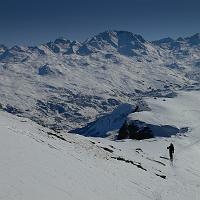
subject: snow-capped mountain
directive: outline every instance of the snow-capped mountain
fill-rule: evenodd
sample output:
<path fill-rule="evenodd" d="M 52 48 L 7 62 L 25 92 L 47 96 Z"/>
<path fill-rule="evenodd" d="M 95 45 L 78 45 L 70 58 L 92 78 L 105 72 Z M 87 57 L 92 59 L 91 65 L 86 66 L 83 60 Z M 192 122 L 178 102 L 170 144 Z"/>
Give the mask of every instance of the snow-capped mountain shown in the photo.
<path fill-rule="evenodd" d="M 120 104 L 127 103 L 135 105 L 139 97 L 146 96 L 159 96 L 172 94 L 176 90 L 189 86 L 193 84 L 198 84 L 200 79 L 200 49 L 199 34 L 190 37 L 174 39 L 169 38 L 151 42 L 146 40 L 140 35 L 125 31 L 106 31 L 86 40 L 83 42 L 73 41 L 63 38 L 33 47 L 29 47 L 15 46 L 10 48 L 0 45 L 0 102 L 7 111 L 29 118 L 43 125 L 56 129 L 63 129 L 70 130 L 79 128 L 109 112 L 113 111 Z"/>

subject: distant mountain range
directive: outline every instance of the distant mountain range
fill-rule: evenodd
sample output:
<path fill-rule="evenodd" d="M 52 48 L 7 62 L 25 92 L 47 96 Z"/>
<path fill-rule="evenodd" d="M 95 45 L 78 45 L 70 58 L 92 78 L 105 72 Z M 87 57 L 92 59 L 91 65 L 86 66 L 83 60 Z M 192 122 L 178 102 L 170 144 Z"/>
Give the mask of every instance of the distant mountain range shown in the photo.
<path fill-rule="evenodd" d="M 135 104 L 137 100 L 144 96 L 153 96 L 172 95 L 176 90 L 183 89 L 189 86 L 199 84 L 200 76 L 200 33 L 196 34 L 190 37 L 174 39 L 170 38 L 166 38 L 155 41 L 150 41 L 146 40 L 140 35 L 125 31 L 105 31 L 83 42 L 73 41 L 62 38 L 57 39 L 53 42 L 50 42 L 33 47 L 16 46 L 9 48 L 0 44 L 0 102 L 7 111 L 27 117 L 41 124 L 57 130 L 61 129 L 70 130 L 84 126 L 88 123 L 105 114 L 110 112 L 118 106 L 123 103 Z"/>

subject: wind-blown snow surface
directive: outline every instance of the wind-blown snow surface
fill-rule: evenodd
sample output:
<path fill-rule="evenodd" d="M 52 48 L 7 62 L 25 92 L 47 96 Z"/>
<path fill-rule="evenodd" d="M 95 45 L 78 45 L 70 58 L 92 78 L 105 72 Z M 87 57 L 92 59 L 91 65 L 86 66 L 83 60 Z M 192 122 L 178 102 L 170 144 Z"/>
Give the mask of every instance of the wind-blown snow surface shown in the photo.
<path fill-rule="evenodd" d="M 179 128 L 187 126 L 190 128 L 190 132 L 168 138 L 164 138 L 160 137 L 152 139 L 141 141 L 126 140 L 122 141 L 111 141 L 105 138 L 92 138 L 71 134 L 57 134 L 51 130 L 42 127 L 28 119 L 22 118 L 0 111 L 0 199 L 6 200 L 41 199 L 77 200 L 81 199 L 102 200 L 106 199 L 113 200 L 128 200 L 132 199 L 147 200 L 175 200 L 179 199 L 184 200 L 199 200 L 200 192 L 200 137 L 199 133 L 200 125 L 200 114 L 199 110 L 200 104 L 200 95 L 198 91 L 195 92 L 181 92 L 176 98 L 163 100 L 161 99 L 146 99 L 152 111 L 146 112 L 136 113 L 130 116 L 133 120 L 138 119 L 155 124 L 165 124 L 177 126 Z M 171 141 L 175 146 L 175 159 L 172 166 L 167 158 L 168 153 L 166 148 Z"/>
<path fill-rule="evenodd" d="M 170 39 L 170 38 L 152 42 L 145 40 L 142 36 L 125 31 L 106 31 L 89 39 L 82 43 L 65 39 L 60 39 L 33 47 L 29 47 L 15 46 L 11 48 L 0 46 L 0 102 L 5 106 L 9 103 L 8 112 L 18 113 L 39 123 L 55 129 L 70 130 L 81 127 L 92 121 L 98 116 L 111 111 L 122 103 L 134 103 L 136 97 L 155 95 L 163 91 L 173 91 L 186 86 L 197 81 L 199 84 L 200 76 L 200 35 L 196 34 L 187 38 Z"/>

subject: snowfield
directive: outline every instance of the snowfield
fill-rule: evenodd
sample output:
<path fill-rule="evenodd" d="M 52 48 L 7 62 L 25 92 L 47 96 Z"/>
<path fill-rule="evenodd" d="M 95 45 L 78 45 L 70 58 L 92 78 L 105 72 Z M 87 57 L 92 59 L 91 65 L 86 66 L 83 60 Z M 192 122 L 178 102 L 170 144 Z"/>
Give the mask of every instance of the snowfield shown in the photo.
<path fill-rule="evenodd" d="M 174 126 L 180 128 L 188 127 L 187 132 L 184 131 L 176 135 L 169 137 L 157 137 L 152 139 L 140 141 L 129 140 L 113 141 L 106 138 L 92 138 L 64 132 L 58 133 L 43 127 L 25 118 L 19 117 L 0 111 L 0 199 L 5 200 L 33 200 L 37 199 L 48 200 L 55 199 L 64 200 L 68 199 L 73 200 L 85 199 L 90 200 L 128 200 L 132 199 L 139 200 L 190 200 L 199 200 L 200 196 L 200 114 L 199 110 L 200 106 L 200 95 L 199 91 L 189 91 L 185 92 L 179 92 L 177 97 L 173 98 L 159 98 L 155 99 L 147 97 L 146 101 L 152 111 L 143 111 L 138 113 L 130 114 L 127 119 L 134 121 L 139 120 L 154 125 L 165 125 Z M 168 153 L 166 148 L 172 141 L 175 147 L 175 159 L 172 165 L 168 159 Z"/>

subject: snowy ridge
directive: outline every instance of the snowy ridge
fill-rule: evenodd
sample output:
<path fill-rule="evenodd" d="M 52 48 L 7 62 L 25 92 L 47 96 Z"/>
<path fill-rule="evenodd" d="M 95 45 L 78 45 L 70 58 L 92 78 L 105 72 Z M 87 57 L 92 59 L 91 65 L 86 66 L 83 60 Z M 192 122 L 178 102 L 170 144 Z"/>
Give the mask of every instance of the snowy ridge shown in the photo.
<path fill-rule="evenodd" d="M 121 105 L 117 107 L 114 111 L 106 115 L 99 118 L 95 121 L 90 123 L 85 127 L 73 130 L 70 132 L 80 134 L 85 136 L 98 137 L 105 137 L 109 135 L 109 133 L 107 132 L 118 130 L 122 125 L 125 121 L 128 115 L 134 111 L 134 107 L 132 105 L 128 104 L 121 104 Z"/>
<path fill-rule="evenodd" d="M 136 105 L 127 104 L 129 103 L 121 104 L 111 112 L 104 115 L 89 123 L 84 127 L 69 131 L 75 133 L 86 136 L 95 137 L 108 137 L 111 139 L 115 139 L 118 133 L 117 134 L 118 131 L 127 119 L 128 116 L 136 111 L 137 108 L 139 112 L 140 111 L 149 110 L 148 105 L 143 101 L 139 100 L 134 104 Z"/>

